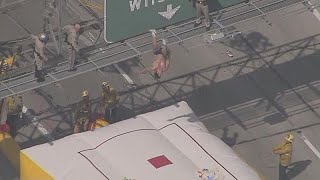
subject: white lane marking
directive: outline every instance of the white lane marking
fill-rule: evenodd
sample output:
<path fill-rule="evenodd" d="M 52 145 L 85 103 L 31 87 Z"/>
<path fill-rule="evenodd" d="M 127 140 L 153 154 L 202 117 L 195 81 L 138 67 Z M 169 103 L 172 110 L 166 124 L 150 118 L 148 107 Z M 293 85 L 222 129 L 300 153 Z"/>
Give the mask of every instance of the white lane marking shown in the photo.
<path fill-rule="evenodd" d="M 299 132 L 298 133 L 298 134 L 305 143 L 312 151 L 320 160 L 320 153 L 313 145 L 301 131 Z"/>
<path fill-rule="evenodd" d="M 312 10 L 312 12 L 320 22 L 320 13 L 319 12 L 316 8 Z M 311 7 L 313 6 L 311 2 L 309 0 L 308 3 Z"/>
<path fill-rule="evenodd" d="M 47 129 L 38 121 L 36 117 L 34 117 L 31 121 L 32 124 L 38 129 L 41 134 L 48 137 L 48 139 L 52 140 L 53 139 L 50 135 Z M 28 111 L 28 108 L 24 106 L 23 105 L 22 112 L 25 113 Z"/>
<path fill-rule="evenodd" d="M 31 121 L 34 126 L 39 130 L 41 134 L 47 136 L 49 133 L 39 121 L 34 117 L 32 121 Z"/>
<path fill-rule="evenodd" d="M 23 105 L 22 112 L 25 113 L 26 113 L 28 109 L 24 106 Z"/>
<path fill-rule="evenodd" d="M 118 73 L 119 71 L 121 75 L 125 78 L 128 83 L 132 85 L 135 84 L 131 78 L 126 74 L 122 68 L 120 68 L 118 64 L 113 64 L 113 65 L 118 71 Z"/>

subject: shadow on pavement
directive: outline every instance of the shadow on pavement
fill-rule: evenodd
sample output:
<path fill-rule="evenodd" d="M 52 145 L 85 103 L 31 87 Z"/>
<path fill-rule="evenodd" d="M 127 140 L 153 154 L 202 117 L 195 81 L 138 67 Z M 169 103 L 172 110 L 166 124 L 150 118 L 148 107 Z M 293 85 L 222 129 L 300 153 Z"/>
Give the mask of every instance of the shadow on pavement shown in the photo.
<path fill-rule="evenodd" d="M 265 122 L 271 125 L 272 125 L 283 122 L 287 119 L 280 114 L 281 113 L 275 113 L 277 114 L 273 114 L 269 116 L 267 116 L 262 120 Z"/>
<path fill-rule="evenodd" d="M 1 154 L 1 151 L 0 153 L 0 168 L 2 173 L 0 173 L 0 180 L 17 180 L 19 179 L 19 175 L 6 158 L 6 157 Z M 4 172 L 6 173 L 3 173 Z"/>
<path fill-rule="evenodd" d="M 292 163 L 288 168 L 288 170 L 287 175 L 288 175 L 290 179 L 295 177 L 305 170 L 312 162 L 311 160 L 303 160 L 305 161 L 300 161 Z"/>
<path fill-rule="evenodd" d="M 20 157 L 20 149 L 16 143 L 14 141 L 8 134 L 1 132 L 0 133 L 0 180 L 7 180 L 18 179 L 19 177 Z"/>
<path fill-rule="evenodd" d="M 269 39 L 265 36 L 259 32 L 251 32 L 245 35 L 247 42 L 243 41 L 244 40 L 240 37 L 242 36 L 236 36 L 230 41 L 229 46 L 233 48 L 243 52 L 247 54 L 251 54 L 253 53 L 252 50 L 248 49 L 247 47 L 247 43 L 248 43 L 255 48 L 256 51 L 261 52 L 273 47 L 273 44 L 269 42 Z"/>
<path fill-rule="evenodd" d="M 264 115 L 271 112 L 277 112 L 276 114 L 266 118 L 262 121 L 271 124 L 275 124 L 283 121 L 282 117 L 288 117 L 284 106 L 287 102 L 292 106 L 303 104 L 304 102 L 297 100 L 284 101 L 277 96 L 283 97 L 291 88 L 286 85 L 275 84 L 275 72 L 265 66 L 255 66 L 248 63 L 262 60 L 248 47 L 241 47 L 243 51 L 247 51 L 249 55 L 216 65 L 163 81 L 140 86 L 133 90 L 118 92 L 121 96 L 121 103 L 118 112 L 119 120 L 126 119 L 139 114 L 149 112 L 175 103 L 182 100 L 186 101 L 198 116 L 204 116 L 221 110 L 229 116 L 223 119 L 223 127 L 216 127 L 217 122 L 204 122 L 210 131 L 214 129 L 221 128 L 237 123 L 244 129 L 248 128 L 244 124 L 250 117 L 243 118 L 237 113 L 233 107 L 241 108 L 243 103 L 260 100 L 250 111 L 254 113 L 251 118 Z M 307 85 L 312 87 L 311 83 L 320 79 L 320 71 L 318 71 L 320 64 L 316 55 L 320 52 L 315 47 L 319 42 L 315 43 L 317 36 L 313 36 L 276 47 L 270 48 L 273 45 L 269 43 L 267 38 L 257 32 L 247 36 L 247 41 L 260 48 L 262 50 L 267 49 L 268 53 L 267 57 L 277 57 L 272 60 L 276 60 L 284 55 L 289 54 L 293 51 L 300 50 L 299 56 L 293 58 L 285 63 L 273 65 L 277 71 L 286 74 L 286 80 L 294 87 L 303 86 Z M 222 81 L 216 82 L 217 74 L 231 67 L 241 67 L 239 71 L 235 73 L 233 77 Z M 156 99 L 156 95 L 161 87 L 171 87 L 175 88 L 169 90 L 173 97 L 167 98 Z M 52 104 L 52 109 L 56 112 L 63 111 L 66 109 L 73 109 L 74 104 L 68 105 L 68 107 L 62 107 Z M 314 49 L 314 53 L 310 55 L 301 56 L 306 48 Z M 63 115 L 65 120 L 73 127 L 73 119 L 69 116 Z M 249 68 L 253 71 L 247 72 L 242 72 L 242 68 Z M 235 140 L 224 138 L 233 146 Z M 49 103 L 53 99 L 42 94 Z M 101 99 L 93 99 L 92 103 L 98 103 Z M 209 85 L 204 85 L 194 82 L 204 82 Z M 316 94 L 316 99 L 314 97 L 310 100 L 315 100 L 320 96 Z M 286 73 L 293 70 L 295 74 Z M 236 46 L 247 46 L 244 44 L 240 44 Z M 150 92 L 145 94 L 146 89 Z M 294 75 L 299 73 L 299 77 Z M 38 91 L 39 95 L 43 92 Z M 282 81 L 277 78 L 276 81 Z"/>
<path fill-rule="evenodd" d="M 221 138 L 221 140 L 225 142 L 227 145 L 231 147 L 235 145 L 238 137 L 238 133 L 236 132 L 232 134 L 234 135 L 230 136 L 228 134 L 229 130 L 228 127 L 224 127 L 226 128 L 223 128 L 223 134 Z"/>

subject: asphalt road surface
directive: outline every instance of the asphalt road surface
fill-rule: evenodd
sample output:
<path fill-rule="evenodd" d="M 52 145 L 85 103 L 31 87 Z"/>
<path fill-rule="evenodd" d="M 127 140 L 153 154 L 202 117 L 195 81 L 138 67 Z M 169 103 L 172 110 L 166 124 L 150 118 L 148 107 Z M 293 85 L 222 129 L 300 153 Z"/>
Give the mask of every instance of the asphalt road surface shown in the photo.
<path fill-rule="evenodd" d="M 100 113 L 98 104 L 101 82 L 106 80 L 121 93 L 121 98 L 118 119 L 123 120 L 135 115 L 160 108 L 182 100 L 186 101 L 212 133 L 219 137 L 231 147 L 246 161 L 267 179 L 274 180 L 278 178 L 278 157 L 272 154 L 272 147 L 279 143 L 288 132 L 293 132 L 295 136 L 292 164 L 289 169 L 289 176 L 294 180 L 319 180 L 320 152 L 319 134 L 320 126 L 320 71 L 319 50 L 320 36 L 320 22 L 312 12 L 304 10 L 304 5 L 298 5 L 267 16 L 266 19 L 255 19 L 238 24 L 234 26 L 242 34 L 210 44 L 204 42 L 203 37 L 193 38 L 180 45 L 171 46 L 170 68 L 159 81 L 150 74 L 139 74 L 143 68 L 151 65 L 153 56 L 151 53 L 145 54 L 139 59 L 132 59 L 119 65 L 139 88 L 131 91 L 127 86 L 127 81 L 113 65 L 101 70 L 88 73 L 23 94 L 25 105 L 28 109 L 25 119 L 18 123 L 19 130 L 14 138 L 24 149 L 40 143 L 55 143 L 51 141 L 72 133 L 74 121 L 73 116 L 74 105 L 79 101 L 82 90 L 88 90 L 94 105 L 95 117 Z M 234 57 L 227 56 L 226 51 L 230 51 Z"/>

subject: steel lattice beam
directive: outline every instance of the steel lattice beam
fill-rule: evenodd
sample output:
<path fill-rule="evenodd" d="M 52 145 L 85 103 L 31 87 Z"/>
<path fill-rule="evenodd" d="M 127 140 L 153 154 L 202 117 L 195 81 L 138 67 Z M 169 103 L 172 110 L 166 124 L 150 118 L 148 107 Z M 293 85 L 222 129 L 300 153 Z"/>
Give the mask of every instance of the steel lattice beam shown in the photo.
<path fill-rule="evenodd" d="M 129 48 L 111 54 L 106 56 L 99 57 L 94 59 L 88 58 L 89 62 L 82 63 L 76 66 L 78 68 L 78 72 L 67 72 L 67 62 L 61 63 L 55 68 L 56 72 L 51 72 L 46 76 L 51 78 L 45 80 L 47 81 L 41 83 L 37 83 L 32 72 L 19 76 L 6 80 L 1 82 L 5 88 L 0 89 L 0 98 L 11 96 L 11 95 L 28 91 L 54 83 L 86 73 L 91 71 L 98 70 L 104 67 L 117 63 L 128 60 L 132 58 L 137 57 L 144 53 L 152 51 L 150 47 L 147 50 L 141 51 L 138 49 L 152 43 L 146 43 L 134 46 L 133 44 L 138 41 L 150 36 L 151 35 L 145 35 L 141 37 L 129 40 L 124 43 L 119 43 L 93 53 L 88 56 L 96 54 L 103 51 L 108 51 L 108 49 L 119 47 L 125 45 L 129 46 Z M 185 38 L 181 37 L 183 34 L 197 30 L 198 30 L 204 26 L 202 26 L 195 28 L 189 28 L 186 30 L 175 32 L 176 29 L 182 28 L 187 25 L 193 23 L 193 20 L 188 22 L 168 29 L 163 31 L 158 31 L 161 33 L 170 32 L 171 34 L 166 38 L 175 38 L 178 40 L 167 44 L 168 46 L 180 43 L 187 40 L 204 35 L 205 31 L 196 35 L 194 35 Z M 232 24 L 225 25 L 223 28 L 229 27 L 230 27 L 240 22 L 247 21 L 251 19 L 260 17 L 273 12 L 279 11 L 285 8 L 290 7 L 302 2 L 303 0 L 297 0 L 285 7 L 281 7 L 281 8 L 240 21 L 236 22 Z M 259 7 L 259 9 L 266 7 L 273 4 L 286 1 L 287 0 L 281 0 Z M 131 53 L 125 57 L 117 59 L 116 57 L 121 55 L 125 53 Z M 233 17 L 227 17 L 218 21 L 222 22 L 227 19 Z M 257 11 L 257 9 L 255 8 L 243 13 L 247 13 L 251 11 Z M 10 93 L 3 93 L 10 90 Z M 215 32 L 216 29 L 210 30 Z M 117 60 L 109 60 L 113 58 Z M 221 30 L 222 28 L 220 28 L 217 30 Z"/>

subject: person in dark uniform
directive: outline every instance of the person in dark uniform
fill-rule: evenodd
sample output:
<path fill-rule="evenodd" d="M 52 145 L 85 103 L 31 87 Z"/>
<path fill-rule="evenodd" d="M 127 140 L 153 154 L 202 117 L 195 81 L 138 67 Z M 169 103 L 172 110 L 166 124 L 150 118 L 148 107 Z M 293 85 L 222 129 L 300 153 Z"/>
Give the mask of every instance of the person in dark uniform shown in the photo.
<path fill-rule="evenodd" d="M 77 111 L 75 117 L 76 122 L 74 128 L 74 133 L 79 133 L 85 131 L 87 131 L 92 120 L 92 116 L 91 105 L 88 91 L 84 91 L 82 94 L 82 99 L 79 104 L 77 108 Z"/>

